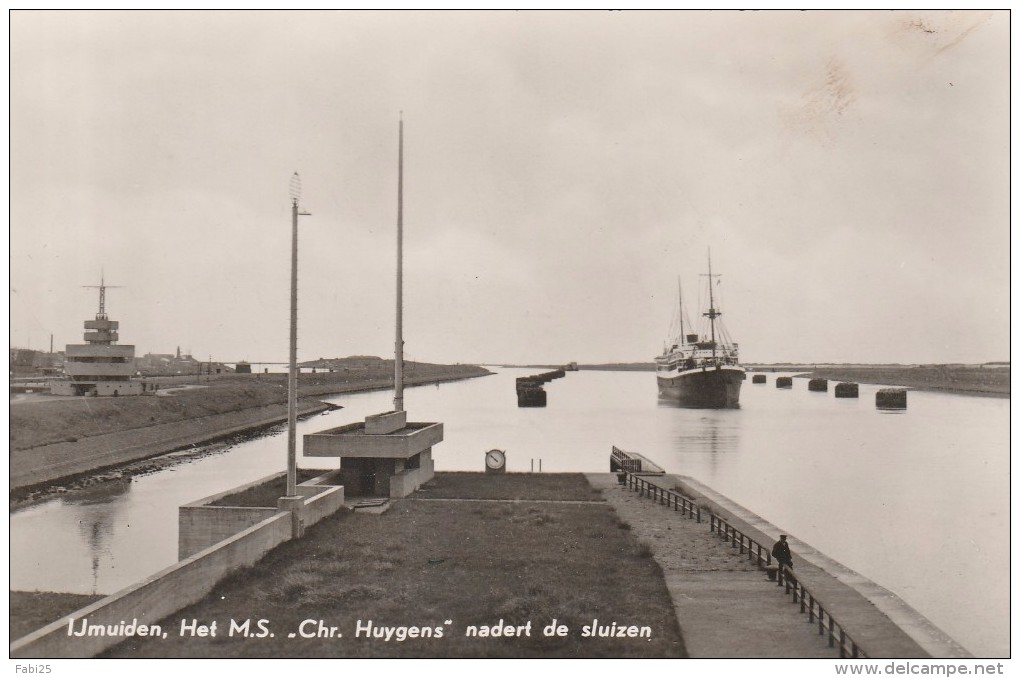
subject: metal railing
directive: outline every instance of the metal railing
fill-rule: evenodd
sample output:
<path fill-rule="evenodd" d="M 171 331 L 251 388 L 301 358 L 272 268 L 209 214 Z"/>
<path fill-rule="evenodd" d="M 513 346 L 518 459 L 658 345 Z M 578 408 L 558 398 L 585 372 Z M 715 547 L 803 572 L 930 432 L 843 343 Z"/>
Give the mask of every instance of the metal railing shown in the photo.
<path fill-rule="evenodd" d="M 834 647 L 838 642 L 839 654 L 840 658 L 867 658 L 867 656 L 839 623 L 797 578 L 792 571 L 784 566 L 779 566 L 777 574 L 778 586 L 784 586 L 786 594 L 792 594 L 791 603 L 799 603 L 801 614 L 808 613 L 808 623 L 815 623 L 817 618 L 818 635 L 828 635 L 828 647 Z"/>
<path fill-rule="evenodd" d="M 781 565 L 776 568 L 777 585 L 785 588 L 785 594 L 792 595 L 791 602 L 800 604 L 800 612 L 808 614 L 808 623 L 817 623 L 819 635 L 828 635 L 828 647 L 839 647 L 839 658 L 866 658 L 867 656 L 836 619 L 793 573 L 791 569 Z M 770 549 L 734 526 L 727 519 L 708 511 L 710 532 L 716 533 L 718 537 L 743 553 L 761 569 L 774 568 Z M 692 500 L 674 491 L 665 489 L 646 479 L 631 472 L 622 469 L 628 488 L 654 500 L 701 522 L 701 508 Z"/>
<path fill-rule="evenodd" d="M 633 472 L 640 472 L 642 468 L 641 460 L 633 458 L 623 450 L 613 446 L 611 454 L 611 468 L 614 461 L 618 468 L 624 471 Z"/>
<path fill-rule="evenodd" d="M 710 512 L 710 531 L 718 534 L 721 540 L 730 542 L 731 547 L 740 549 L 740 554 L 744 554 L 746 549 L 748 560 L 753 560 L 759 568 L 763 569 L 772 565 L 772 559 L 770 549 L 758 542 L 735 527 L 722 517 Z"/>
<path fill-rule="evenodd" d="M 638 492 L 643 496 L 647 496 L 655 500 L 660 504 L 669 506 L 689 518 L 694 519 L 699 523 L 701 522 L 701 508 L 692 500 L 674 491 L 663 488 L 633 473 L 626 471 L 619 472 L 626 474 L 626 483 L 629 488 Z"/>

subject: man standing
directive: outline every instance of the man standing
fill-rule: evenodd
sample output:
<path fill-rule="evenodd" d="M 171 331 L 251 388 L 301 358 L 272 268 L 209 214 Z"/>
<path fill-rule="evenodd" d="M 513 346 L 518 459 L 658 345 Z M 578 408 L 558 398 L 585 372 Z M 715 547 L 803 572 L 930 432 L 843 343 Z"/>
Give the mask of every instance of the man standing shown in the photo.
<path fill-rule="evenodd" d="M 779 566 L 785 566 L 792 569 L 792 556 L 787 539 L 787 535 L 781 534 L 779 540 L 773 546 L 771 553 Z"/>

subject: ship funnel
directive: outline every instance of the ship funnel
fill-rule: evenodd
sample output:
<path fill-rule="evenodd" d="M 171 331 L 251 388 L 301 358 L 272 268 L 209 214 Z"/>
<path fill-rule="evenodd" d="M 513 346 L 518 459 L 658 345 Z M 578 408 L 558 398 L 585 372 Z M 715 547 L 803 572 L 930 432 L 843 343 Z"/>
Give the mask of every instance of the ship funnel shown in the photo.
<path fill-rule="evenodd" d="M 698 340 L 698 335 L 696 334 L 687 334 L 686 337 L 686 343 L 696 343 Z"/>

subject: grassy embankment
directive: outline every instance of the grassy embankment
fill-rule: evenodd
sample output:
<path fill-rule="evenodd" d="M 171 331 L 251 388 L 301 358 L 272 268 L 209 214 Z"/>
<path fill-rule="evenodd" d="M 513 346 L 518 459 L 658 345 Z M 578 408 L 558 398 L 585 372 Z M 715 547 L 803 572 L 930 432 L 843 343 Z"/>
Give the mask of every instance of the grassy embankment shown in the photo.
<path fill-rule="evenodd" d="M 228 577 L 208 597 L 161 622 L 170 632 L 168 639 L 131 638 L 107 653 L 113 657 L 683 657 L 686 653 L 662 571 L 625 525 L 580 474 L 511 475 L 439 474 L 425 488 L 379 515 L 342 512 L 312 527 L 303 538 L 281 545 L 256 565 Z M 393 639 L 355 637 L 358 620 L 376 627 L 441 627 L 444 637 Z M 650 627 L 651 638 L 583 638 L 582 626 L 598 622 Z M 532 624 L 530 637 L 467 637 L 468 626 L 490 626 Z M 231 621 L 267 619 L 274 637 L 248 638 L 228 636 Z M 217 623 L 217 637 L 179 637 L 181 619 Z M 338 628 L 343 638 L 303 638 L 297 635 L 302 621 L 311 619 L 305 630 L 318 630 L 318 619 Z M 570 629 L 565 636 L 544 637 L 542 629 L 554 620 Z"/>
<path fill-rule="evenodd" d="M 913 389 L 963 394 L 1008 397 L 1010 393 L 1010 367 L 994 368 L 959 365 L 933 365 L 911 366 L 877 365 L 873 366 L 829 366 L 810 369 L 810 377 L 833 380 L 906 387 Z"/>
<path fill-rule="evenodd" d="M 65 593 L 11 591 L 9 615 L 11 641 L 22 637 L 58 619 L 101 599 L 104 596 L 94 595 L 81 595 Z"/>
<path fill-rule="evenodd" d="M 145 396 L 114 398 L 80 398 L 21 403 L 10 408 L 10 449 L 18 450 L 62 442 L 74 442 L 91 436 L 167 423 L 179 422 L 269 405 L 287 403 L 286 374 L 255 374 L 250 375 L 215 375 L 209 382 L 203 376 L 200 388 L 179 391 L 172 396 L 161 397 Z M 392 388 L 393 364 L 391 360 L 359 358 L 342 361 L 338 372 L 299 375 L 299 395 L 303 398 L 330 394 Z M 405 364 L 405 382 L 410 385 L 460 379 L 489 374 L 483 368 L 467 365 L 439 365 L 409 362 Z M 183 380 L 176 383 L 163 383 L 161 388 L 187 385 Z"/>

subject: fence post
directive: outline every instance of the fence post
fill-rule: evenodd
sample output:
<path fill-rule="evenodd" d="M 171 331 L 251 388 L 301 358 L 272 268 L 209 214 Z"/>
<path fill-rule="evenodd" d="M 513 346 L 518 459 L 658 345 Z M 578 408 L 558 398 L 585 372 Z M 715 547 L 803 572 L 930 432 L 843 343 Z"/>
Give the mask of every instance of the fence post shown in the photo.
<path fill-rule="evenodd" d="M 828 646 L 833 648 L 834 644 L 834 636 L 833 627 L 834 621 L 830 612 L 829 616 L 828 635 Z"/>

